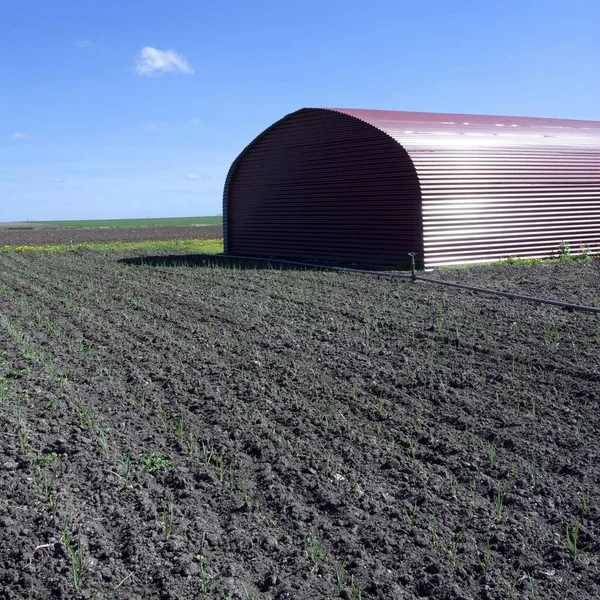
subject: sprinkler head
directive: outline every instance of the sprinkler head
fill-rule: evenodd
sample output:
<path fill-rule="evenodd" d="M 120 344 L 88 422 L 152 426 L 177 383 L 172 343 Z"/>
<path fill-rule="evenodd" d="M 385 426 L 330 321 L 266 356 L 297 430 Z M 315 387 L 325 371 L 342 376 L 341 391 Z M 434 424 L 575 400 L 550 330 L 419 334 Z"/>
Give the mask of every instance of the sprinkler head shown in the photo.
<path fill-rule="evenodd" d="M 415 266 L 415 256 L 418 254 L 415 252 L 409 252 L 408 254 L 411 258 L 411 278 L 413 282 L 416 281 Z"/>

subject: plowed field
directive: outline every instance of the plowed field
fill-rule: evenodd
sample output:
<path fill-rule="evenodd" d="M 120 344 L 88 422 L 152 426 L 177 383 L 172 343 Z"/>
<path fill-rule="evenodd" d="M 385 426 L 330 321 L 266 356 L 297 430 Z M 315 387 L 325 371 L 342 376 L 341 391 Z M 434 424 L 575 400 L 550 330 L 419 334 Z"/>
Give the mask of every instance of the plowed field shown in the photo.
<path fill-rule="evenodd" d="M 60 245 L 92 243 L 162 241 L 192 239 L 219 239 L 223 237 L 223 231 L 222 226 L 177 226 L 102 228 L 60 229 L 46 228 L 26 229 L 0 229 L 0 246 L 17 246 Z"/>
<path fill-rule="evenodd" d="M 600 598 L 600 465 L 599 460 L 600 316 L 425 284 L 355 274 L 217 266 L 198 262 L 186 266 L 181 257 L 130 264 L 114 253 L 72 251 L 63 253 L 0 253 L 0 598 L 247 599 L 494 599 L 503 598 L 576 599 Z M 600 277 L 593 263 L 558 264 L 445 271 L 434 276 L 591 305 L 600 305 Z"/>

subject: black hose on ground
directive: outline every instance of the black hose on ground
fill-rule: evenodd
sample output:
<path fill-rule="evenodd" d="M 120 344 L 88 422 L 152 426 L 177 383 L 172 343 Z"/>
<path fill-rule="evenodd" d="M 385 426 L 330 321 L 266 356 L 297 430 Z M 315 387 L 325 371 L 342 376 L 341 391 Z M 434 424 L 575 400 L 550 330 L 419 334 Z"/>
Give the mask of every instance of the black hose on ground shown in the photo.
<path fill-rule="evenodd" d="M 600 314 L 600 307 L 593 307 L 523 295 L 508 292 L 504 292 L 457 283 L 427 278 L 416 274 L 414 268 L 414 255 L 411 274 L 400 273 L 387 271 L 374 271 L 363 269 L 330 266 L 319 264 L 301 262 L 282 259 L 268 259 L 256 257 L 235 256 L 240 259 L 278 263 L 322 269 L 356 273 L 392 278 L 410 279 L 414 282 L 422 281 L 422 282 L 448 286 L 477 292 L 490 295 L 494 295 L 531 302 L 556 306 L 567 309 Z"/>
<path fill-rule="evenodd" d="M 545 299 L 517 294 L 508 292 L 504 292 L 471 286 L 439 280 L 435 280 L 420 276 L 416 276 L 416 280 L 428 283 L 433 283 L 457 288 L 464 289 L 486 294 L 495 295 L 537 303 L 552 305 L 571 310 L 585 311 L 595 313 L 600 313 L 600 308 L 574 304 L 565 302 Z"/>

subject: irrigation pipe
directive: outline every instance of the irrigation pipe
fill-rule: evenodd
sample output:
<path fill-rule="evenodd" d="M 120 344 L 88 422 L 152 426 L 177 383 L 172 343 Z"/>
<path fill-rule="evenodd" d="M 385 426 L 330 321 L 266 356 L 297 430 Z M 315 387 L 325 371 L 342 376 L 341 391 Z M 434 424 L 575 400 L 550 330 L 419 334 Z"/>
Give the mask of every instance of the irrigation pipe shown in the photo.
<path fill-rule="evenodd" d="M 419 281 L 473 291 L 484 294 L 493 295 L 535 303 L 538 303 L 561 307 L 567 309 L 600 314 L 600 308 L 529 296 L 509 292 L 505 292 L 445 281 L 432 279 L 415 274 L 414 265 L 411 274 L 400 273 L 385 271 L 376 272 L 370 270 L 331 266 L 280 259 L 268 259 L 260 257 L 236 256 L 230 258 L 288 264 L 326 270 L 331 270 L 364 274 L 380 277 L 406 279 L 410 279 L 414 282 Z"/>
<path fill-rule="evenodd" d="M 471 286 L 450 282 L 435 280 L 420 276 L 415 276 L 415 280 L 438 284 L 463 289 L 470 290 L 481 293 L 522 300 L 537 303 L 552 305 L 572 310 L 576 310 L 595 313 L 600 313 L 600 308 L 574 304 L 559 301 L 544 299 L 536 297 L 522 295 L 508 292 L 504 292 Z"/>

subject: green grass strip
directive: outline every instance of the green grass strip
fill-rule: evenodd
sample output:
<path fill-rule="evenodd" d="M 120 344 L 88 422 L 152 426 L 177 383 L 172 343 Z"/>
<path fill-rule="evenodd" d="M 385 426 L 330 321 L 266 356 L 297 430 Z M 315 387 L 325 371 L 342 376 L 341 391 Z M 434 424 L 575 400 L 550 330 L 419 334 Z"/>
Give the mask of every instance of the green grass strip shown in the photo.
<path fill-rule="evenodd" d="M 475 263 L 443 265 L 435 268 L 437 270 L 466 270 L 479 267 L 494 267 L 531 266 L 547 264 L 566 263 L 574 263 L 591 262 L 595 257 L 591 255 L 583 255 L 572 255 L 567 257 L 527 258 L 509 257 L 495 261 L 487 261 Z"/>
<path fill-rule="evenodd" d="M 14 246 L 4 246 L 0 247 L 0 253 L 37 251 L 40 252 L 94 251 L 140 251 L 144 250 L 157 251 L 161 250 L 182 251 L 195 251 L 207 254 L 215 254 L 223 252 L 223 239 L 211 240 L 189 239 L 191 240 L 152 241 L 130 242 L 95 243 L 87 243 L 68 245 L 46 245 L 34 246 L 30 245 Z"/>

